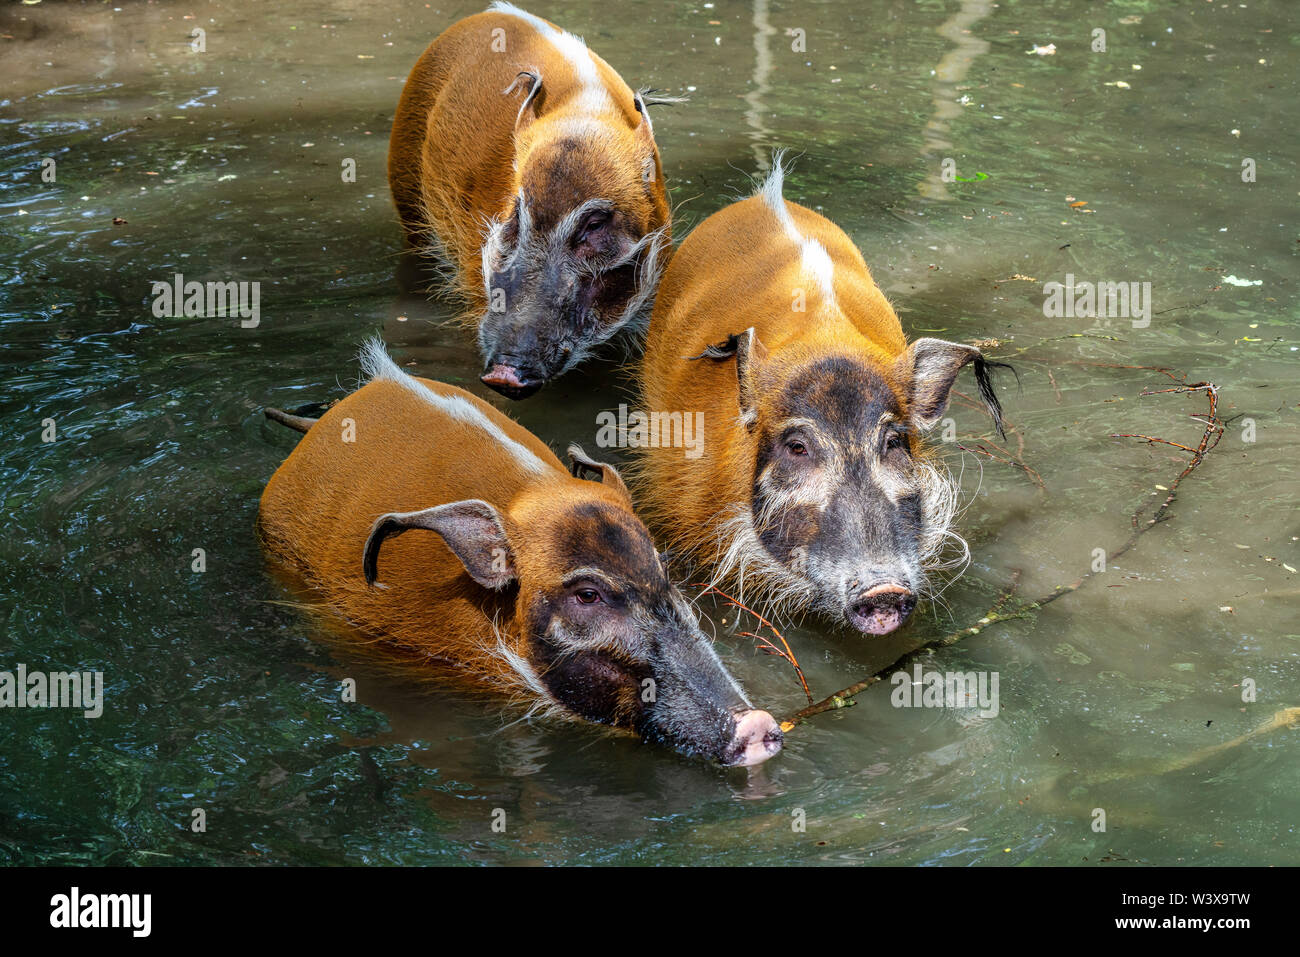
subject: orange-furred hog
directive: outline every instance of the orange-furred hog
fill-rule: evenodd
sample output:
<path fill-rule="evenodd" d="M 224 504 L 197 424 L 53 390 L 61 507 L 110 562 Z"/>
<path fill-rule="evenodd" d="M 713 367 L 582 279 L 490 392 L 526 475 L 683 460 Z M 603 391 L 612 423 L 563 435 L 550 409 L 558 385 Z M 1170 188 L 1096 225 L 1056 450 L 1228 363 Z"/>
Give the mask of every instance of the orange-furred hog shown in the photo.
<path fill-rule="evenodd" d="M 614 726 L 729 765 L 756 764 L 782 749 L 782 733 L 768 712 L 754 709 L 702 633 L 693 610 L 670 580 L 616 470 L 571 447 L 572 474 L 537 436 L 458 387 L 405 375 L 376 340 L 362 354 L 370 381 L 314 421 L 267 413 L 307 432 L 267 485 L 260 504 L 259 527 L 266 551 L 300 580 L 324 608 L 368 640 L 384 642 L 455 667 L 467 683 L 517 700 L 530 709 Z"/>
<path fill-rule="evenodd" d="M 670 252 L 670 214 L 647 104 L 655 101 L 647 91 L 634 92 L 609 65 L 573 35 L 510 4 L 494 3 L 487 11 L 456 22 L 430 44 L 409 75 L 393 122 L 388 163 L 390 186 L 409 244 L 447 260 L 455 271 L 455 286 L 467 304 L 466 318 L 475 322 L 484 366 L 482 381 L 510 398 L 521 399 L 576 365 L 595 348 L 621 332 L 642 332 L 662 267 Z"/>
<path fill-rule="evenodd" d="M 660 285 L 639 380 L 646 409 L 703 412 L 703 450 L 690 457 L 669 446 L 640 449 L 635 489 L 652 526 L 666 534 L 668 547 L 714 567 L 716 580 L 730 579 L 778 612 L 815 609 L 866 634 L 884 634 L 896 629 L 910 614 L 947 542 L 964 561 L 966 545 L 951 529 L 957 495 L 952 480 L 920 437 L 941 419 L 959 370 L 971 363 L 981 399 L 1000 430 L 1002 413 L 990 381 L 990 362 L 974 347 L 929 337 L 907 342 L 897 317 L 849 237 L 823 216 L 783 199 L 780 159 L 759 193 L 709 216 L 679 247 Z"/>

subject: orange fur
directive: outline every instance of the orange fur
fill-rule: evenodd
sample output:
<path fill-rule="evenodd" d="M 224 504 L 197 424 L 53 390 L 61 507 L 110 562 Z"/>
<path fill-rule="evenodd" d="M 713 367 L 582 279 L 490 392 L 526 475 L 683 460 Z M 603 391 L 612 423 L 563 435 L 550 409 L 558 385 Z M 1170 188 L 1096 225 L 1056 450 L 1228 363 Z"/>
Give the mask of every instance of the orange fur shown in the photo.
<path fill-rule="evenodd" d="M 741 504 L 747 509 L 752 499 L 754 439 L 740 418 L 736 362 L 688 359 L 752 326 L 764 351 L 765 392 L 777 392 L 795 370 L 817 356 L 856 355 L 876 366 L 906 411 L 908 395 L 897 380 L 896 362 L 908 346 L 896 313 L 873 280 L 860 252 L 843 231 L 819 214 L 793 203 L 784 203 L 800 235 L 821 244 L 833 268 L 833 298 L 825 296 L 803 262 L 800 246 L 792 241 L 761 194 L 728 206 L 708 218 L 684 240 L 661 280 L 639 378 L 645 409 L 702 411 L 704 415 L 704 455 L 690 460 L 673 448 L 642 448 L 633 473 L 638 504 L 653 527 L 664 529 L 675 549 L 712 560 L 720 542 L 719 524 L 729 506 Z M 806 312 L 793 310 L 798 292 L 805 298 Z"/>
<path fill-rule="evenodd" d="M 260 502 L 259 527 L 265 549 L 321 602 L 326 610 L 367 638 L 381 640 L 461 667 L 468 680 L 529 699 L 537 697 L 497 650 L 498 637 L 507 649 L 526 658 L 524 629 L 518 624 L 535 588 L 558 583 L 559 563 L 551 557 L 569 507 L 597 500 L 631 513 L 631 505 L 623 486 L 574 479 L 540 438 L 464 390 L 428 379 L 413 380 L 443 396 L 456 396 L 472 404 L 501 431 L 535 455 L 545 467 L 541 475 L 522 470 L 516 456 L 482 429 L 443 413 L 395 382 L 376 379 L 333 406 L 306 434 L 270 480 Z M 517 599 L 479 586 L 437 534 L 416 530 L 388 540 L 381 549 L 379 587 L 368 586 L 362 574 L 362 550 L 376 518 L 388 512 L 413 511 L 464 499 L 481 499 L 497 507 L 506 525 L 521 583 Z M 356 441 L 343 441 L 349 419 Z"/>

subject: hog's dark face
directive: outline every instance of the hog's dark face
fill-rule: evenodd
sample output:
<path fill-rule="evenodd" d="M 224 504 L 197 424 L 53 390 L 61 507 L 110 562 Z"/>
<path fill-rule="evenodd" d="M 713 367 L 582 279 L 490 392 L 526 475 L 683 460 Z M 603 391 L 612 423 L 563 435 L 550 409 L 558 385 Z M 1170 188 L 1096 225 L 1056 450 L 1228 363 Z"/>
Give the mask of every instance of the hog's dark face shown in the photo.
<path fill-rule="evenodd" d="M 647 740 L 663 742 L 681 751 L 705 756 L 726 765 L 751 765 L 765 760 L 782 749 L 782 734 L 771 715 L 754 707 L 718 658 L 690 606 L 670 580 L 644 526 L 622 502 L 613 502 L 587 496 L 530 523 L 530 542 L 518 557 L 521 574 L 531 566 L 531 587 L 521 587 L 523 625 L 530 637 L 529 664 L 551 697 L 564 709 L 586 720 L 628 728 Z M 589 462 L 588 468 L 604 473 L 604 484 L 618 480 L 610 467 Z"/>
<path fill-rule="evenodd" d="M 919 436 L 942 416 L 957 369 L 980 354 L 969 346 L 920 339 L 895 363 L 881 366 L 856 355 L 830 353 L 796 362 L 770 362 L 750 330 L 713 350 L 711 358 L 736 355 L 740 388 L 741 417 L 750 432 L 754 453 L 750 504 L 726 526 L 732 541 L 725 561 L 737 572 L 753 574 L 769 601 L 796 609 L 815 608 L 864 634 L 884 635 L 900 627 L 911 614 L 926 583 L 926 570 L 951 539 L 964 552 L 964 542 L 950 530 L 957 495 L 949 475 L 930 462 Z M 988 376 L 980 365 L 981 389 Z M 991 412 L 998 408 L 990 390 Z"/>
<path fill-rule="evenodd" d="M 483 275 L 488 307 L 479 324 L 478 337 L 484 363 L 483 382 L 512 399 L 524 398 L 581 362 L 590 352 L 625 329 L 644 321 L 666 255 L 668 232 L 658 226 L 644 176 L 657 168 L 657 155 L 646 153 L 633 156 L 603 155 L 585 138 L 563 139 L 532 155 L 520 177 L 522 186 L 503 217 L 491 224 L 483 250 Z"/>
<path fill-rule="evenodd" d="M 768 556 L 801 584 L 822 611 L 867 634 L 885 634 L 902 624 L 914 608 L 924 580 L 922 557 L 938 515 L 926 513 L 931 473 L 913 455 L 914 431 L 892 389 L 867 367 L 851 359 L 835 357 L 808 364 L 764 403 L 755 428 L 755 457 L 751 512 L 754 531 Z"/>
<path fill-rule="evenodd" d="M 616 726 L 690 754 L 698 754 L 728 765 L 757 765 L 782 749 L 782 733 L 770 713 L 754 708 L 715 653 L 690 606 L 671 581 L 644 525 L 636 518 L 623 480 L 612 467 L 590 460 L 576 446 L 570 449 L 576 476 L 596 476 L 602 488 L 591 482 L 546 483 L 513 501 L 509 518 L 484 500 L 465 500 L 410 513 L 391 513 L 378 519 L 363 551 L 366 581 L 376 582 L 381 545 L 386 538 L 416 527 L 437 532 L 474 581 L 488 590 L 513 592 L 513 621 L 496 647 L 483 650 L 506 664 L 535 708 L 557 710 L 583 720 Z"/>

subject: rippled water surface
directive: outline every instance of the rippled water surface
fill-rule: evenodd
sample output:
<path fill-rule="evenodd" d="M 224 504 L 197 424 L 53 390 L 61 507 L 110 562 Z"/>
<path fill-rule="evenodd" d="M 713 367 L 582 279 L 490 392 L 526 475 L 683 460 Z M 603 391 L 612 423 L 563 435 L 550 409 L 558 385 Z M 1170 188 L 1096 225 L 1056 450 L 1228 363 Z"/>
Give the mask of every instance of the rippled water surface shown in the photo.
<path fill-rule="evenodd" d="M 1139 395 L 1170 382 L 1144 366 L 1168 367 L 1219 385 L 1223 442 L 1182 487 L 1171 516 L 1086 586 L 1028 618 L 994 625 L 924 661 L 927 668 L 999 673 L 1000 713 L 892 708 L 887 683 L 792 730 L 782 755 L 755 770 L 725 770 L 592 729 L 508 720 L 481 698 L 372 673 L 318 636 L 266 571 L 252 533 L 258 495 L 296 437 L 263 421 L 261 407 L 337 397 L 357 383 L 357 344 L 379 330 L 403 365 L 507 404 L 477 384 L 474 348 L 405 276 L 384 171 L 388 129 L 405 74 L 429 39 L 479 4 L 403 2 L 119 3 L 0 7 L 0 468 L 6 529 L 0 543 L 0 666 L 104 671 L 106 712 L 0 711 L 0 861 L 376 863 L 1300 863 L 1300 729 L 1277 729 L 1211 752 L 1300 700 L 1297 330 L 1297 15 L 1291 0 L 1209 3 L 942 0 L 805 3 L 562 2 L 531 7 L 583 36 L 630 82 L 691 96 L 655 115 L 680 233 L 748 189 L 775 146 L 793 151 L 786 196 L 828 214 L 856 240 L 912 335 L 999 340 L 990 351 L 1017 364 L 1023 388 L 1006 383 L 1007 445 L 971 407 L 954 406 L 958 444 L 1006 449 L 1042 477 L 949 445 L 949 465 L 962 474 L 973 566 L 900 634 L 872 643 L 807 624 L 785 629 L 818 698 L 857 681 L 920 642 L 978 621 L 1018 568 L 1024 596 L 1050 594 L 1125 540 L 1134 508 L 1159 502 L 1187 453 L 1110 434 L 1143 433 L 1195 445 L 1204 395 Z M 593 446 L 597 412 L 626 399 L 627 380 L 614 354 L 509 410 L 558 450 L 574 439 Z M 188 278 L 261 282 L 261 321 L 155 318 L 150 285 L 180 272 Z M 706 602 L 724 659 L 760 704 L 783 716 L 806 703 L 787 666 L 738 635 L 734 614 Z M 1144 329 L 1127 318 L 1044 318 L 1043 282 L 1150 282 L 1154 316 Z M 338 700 L 344 676 L 360 679 L 360 705 Z M 207 809 L 207 833 L 189 829 L 195 807 Z M 341 183 L 343 159 L 356 159 L 357 182 Z M 1092 52 L 1093 28 L 1105 29 L 1107 52 Z M 194 27 L 205 30 L 206 53 L 190 50 Z M 506 810 L 506 834 L 490 829 L 495 808 Z M 944 182 L 945 158 L 963 181 Z"/>

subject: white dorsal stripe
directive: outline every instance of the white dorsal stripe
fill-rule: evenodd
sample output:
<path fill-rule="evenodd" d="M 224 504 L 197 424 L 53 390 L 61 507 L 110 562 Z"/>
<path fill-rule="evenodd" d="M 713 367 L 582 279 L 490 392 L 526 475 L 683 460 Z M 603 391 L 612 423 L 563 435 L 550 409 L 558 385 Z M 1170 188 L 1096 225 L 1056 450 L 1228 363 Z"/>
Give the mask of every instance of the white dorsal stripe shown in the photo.
<path fill-rule="evenodd" d="M 455 420 L 481 429 L 488 437 L 509 452 L 522 469 L 540 475 L 552 470 L 532 451 L 510 437 L 478 407 L 461 396 L 440 394 L 428 388 L 412 376 L 402 371 L 390 357 L 381 338 L 374 337 L 364 343 L 359 356 L 362 368 L 369 381 L 384 380 L 394 382 L 444 415 Z"/>
<path fill-rule="evenodd" d="M 582 92 L 579 103 L 584 112 L 598 112 L 613 109 L 615 105 L 604 85 L 591 52 L 582 39 L 566 31 L 555 28 L 544 20 L 502 0 L 497 0 L 487 10 L 513 16 L 525 21 L 550 42 L 561 56 L 569 63 L 582 87 Z M 546 79 L 544 74 L 541 81 L 545 84 Z"/>
<path fill-rule="evenodd" d="M 800 248 L 802 270 L 816 280 L 823 298 L 829 303 L 834 303 L 834 267 L 827 251 L 818 240 L 803 236 L 799 231 L 790 213 L 783 196 L 784 169 L 782 152 L 778 151 L 773 155 L 771 172 L 758 191 L 766 205 L 771 209 L 788 238 Z"/>

